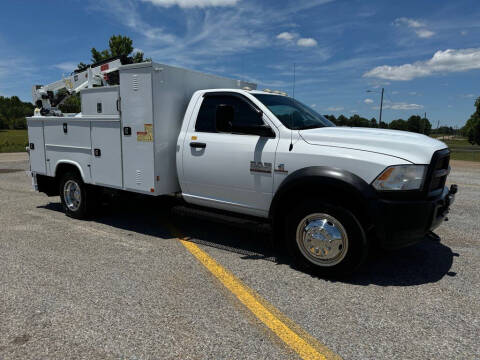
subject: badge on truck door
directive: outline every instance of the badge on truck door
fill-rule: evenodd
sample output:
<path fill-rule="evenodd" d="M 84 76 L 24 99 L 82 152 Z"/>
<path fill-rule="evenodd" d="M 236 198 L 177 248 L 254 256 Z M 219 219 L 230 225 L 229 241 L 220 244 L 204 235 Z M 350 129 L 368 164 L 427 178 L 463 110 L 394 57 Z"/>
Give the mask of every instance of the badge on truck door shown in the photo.
<path fill-rule="evenodd" d="M 271 173 L 272 169 L 272 164 L 267 162 L 264 163 L 255 161 L 250 161 L 250 172 L 269 173 Z"/>
<path fill-rule="evenodd" d="M 153 142 L 153 129 L 152 124 L 144 124 L 144 127 L 145 131 L 139 132 L 137 132 L 137 141 L 142 142 Z"/>

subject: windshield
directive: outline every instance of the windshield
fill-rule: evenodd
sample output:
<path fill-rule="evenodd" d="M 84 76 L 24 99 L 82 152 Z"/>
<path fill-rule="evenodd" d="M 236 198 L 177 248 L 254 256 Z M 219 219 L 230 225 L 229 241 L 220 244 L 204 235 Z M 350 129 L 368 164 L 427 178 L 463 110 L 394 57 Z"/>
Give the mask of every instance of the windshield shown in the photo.
<path fill-rule="evenodd" d="M 335 126 L 333 123 L 312 109 L 298 101 L 285 96 L 262 94 L 254 94 L 253 95 L 259 100 L 281 121 L 283 125 L 290 129 L 296 130 L 300 130 L 324 127 L 330 127 Z"/>

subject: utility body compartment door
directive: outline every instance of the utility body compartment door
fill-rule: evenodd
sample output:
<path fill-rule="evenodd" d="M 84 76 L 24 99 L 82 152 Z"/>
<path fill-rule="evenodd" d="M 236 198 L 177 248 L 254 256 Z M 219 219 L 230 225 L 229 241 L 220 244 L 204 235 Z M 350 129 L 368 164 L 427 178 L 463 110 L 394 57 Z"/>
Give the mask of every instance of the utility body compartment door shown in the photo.
<path fill-rule="evenodd" d="M 28 126 L 28 137 L 30 150 L 29 154 L 30 162 L 30 171 L 41 174 L 46 174 L 45 149 L 44 141 L 43 120 L 29 119 L 27 120 Z"/>
<path fill-rule="evenodd" d="M 152 80 L 151 67 L 140 67 L 138 68 L 126 69 L 120 72 L 121 121 L 122 133 L 123 171 L 124 189 L 137 192 L 148 193 L 155 193 L 154 168 L 154 152 L 152 86 Z"/>
<path fill-rule="evenodd" d="M 119 119 L 110 119 L 108 120 L 96 119 L 91 121 L 92 157 L 92 171 L 95 184 L 105 186 L 117 188 L 122 188 L 123 184 L 123 180 L 121 154 L 121 125 Z"/>
<path fill-rule="evenodd" d="M 44 119 L 44 133 L 46 154 L 47 175 L 52 176 L 56 175 L 57 166 L 62 163 L 69 163 L 78 167 L 83 179 L 87 183 L 92 183 L 91 156 L 92 158 L 91 137 L 90 122 L 84 119 L 78 118 L 49 117 Z"/>

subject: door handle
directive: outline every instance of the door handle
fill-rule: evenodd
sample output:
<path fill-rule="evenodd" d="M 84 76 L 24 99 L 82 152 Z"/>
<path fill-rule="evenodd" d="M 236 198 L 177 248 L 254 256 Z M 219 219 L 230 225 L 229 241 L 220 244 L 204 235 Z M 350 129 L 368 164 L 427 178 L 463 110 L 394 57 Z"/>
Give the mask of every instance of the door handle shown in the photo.
<path fill-rule="evenodd" d="M 206 148 L 206 143 L 196 142 L 191 142 L 190 145 L 190 147 L 195 148 L 199 148 L 203 149 Z"/>

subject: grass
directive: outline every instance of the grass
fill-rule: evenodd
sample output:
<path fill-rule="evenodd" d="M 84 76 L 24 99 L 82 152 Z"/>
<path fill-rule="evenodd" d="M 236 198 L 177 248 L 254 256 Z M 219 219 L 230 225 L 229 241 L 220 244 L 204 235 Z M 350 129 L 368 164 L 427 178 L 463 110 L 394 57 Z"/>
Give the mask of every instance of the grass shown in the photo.
<path fill-rule="evenodd" d="M 25 147 L 27 146 L 28 142 L 27 130 L 0 130 L 0 153 L 11 152 L 25 152 Z"/>
<path fill-rule="evenodd" d="M 444 141 L 449 147 L 452 152 L 451 155 L 451 159 L 455 160 L 459 160 L 480 162 L 480 145 L 473 145 L 469 143 L 467 139 L 463 138 L 455 138 L 449 139 Z M 439 140 L 443 140 L 440 137 Z"/>
<path fill-rule="evenodd" d="M 469 161 L 480 162 L 480 151 L 474 152 L 470 151 L 464 152 L 460 152 L 452 150 L 451 157 L 452 160 L 460 160 Z"/>

